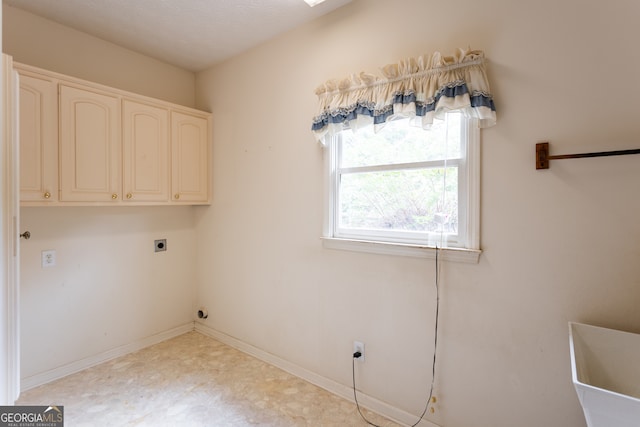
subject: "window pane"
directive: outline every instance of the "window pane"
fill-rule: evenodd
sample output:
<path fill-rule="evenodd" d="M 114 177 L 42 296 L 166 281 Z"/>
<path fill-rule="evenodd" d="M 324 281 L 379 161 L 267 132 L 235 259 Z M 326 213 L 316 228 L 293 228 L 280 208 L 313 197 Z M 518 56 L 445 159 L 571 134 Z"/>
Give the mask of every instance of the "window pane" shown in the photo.
<path fill-rule="evenodd" d="M 371 126 L 354 132 L 345 130 L 342 134 L 342 144 L 341 167 L 350 167 L 405 163 L 460 158 L 461 117 L 459 113 L 448 113 L 445 120 L 435 120 L 430 130 L 426 131 L 421 128 L 409 125 L 407 119 L 392 121 L 386 124 L 384 128 L 375 134 Z"/>
<path fill-rule="evenodd" d="M 457 167 L 448 167 L 445 174 L 445 168 L 419 169 L 347 174 L 341 175 L 339 209 L 339 229 L 363 229 L 397 231 L 458 233 L 458 181 Z M 443 188 L 447 189 L 443 198 Z"/>

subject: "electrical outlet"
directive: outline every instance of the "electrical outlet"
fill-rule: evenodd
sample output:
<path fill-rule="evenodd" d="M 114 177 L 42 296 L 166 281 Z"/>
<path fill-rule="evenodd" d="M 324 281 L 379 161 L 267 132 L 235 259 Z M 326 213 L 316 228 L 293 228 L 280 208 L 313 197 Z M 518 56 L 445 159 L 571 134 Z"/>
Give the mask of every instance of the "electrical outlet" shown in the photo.
<path fill-rule="evenodd" d="M 56 251 L 54 250 L 48 250 L 46 251 L 42 251 L 41 254 L 41 264 L 42 268 L 52 267 L 56 265 Z"/>
<path fill-rule="evenodd" d="M 360 362 L 364 362 L 365 360 L 365 346 L 363 342 L 358 341 L 354 341 L 353 344 L 353 353 L 360 352 L 361 356 L 359 358 L 355 359 Z"/>

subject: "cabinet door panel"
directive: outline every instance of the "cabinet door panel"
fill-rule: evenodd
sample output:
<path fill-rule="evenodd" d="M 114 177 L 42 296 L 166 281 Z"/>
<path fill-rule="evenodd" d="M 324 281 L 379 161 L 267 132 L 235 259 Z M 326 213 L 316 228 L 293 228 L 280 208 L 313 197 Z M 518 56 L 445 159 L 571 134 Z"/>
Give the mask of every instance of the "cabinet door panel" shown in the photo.
<path fill-rule="evenodd" d="M 209 188 L 208 183 L 209 175 L 208 166 L 209 147 L 208 119 L 172 111 L 172 200 L 176 202 L 199 202 L 206 203 L 209 199 Z"/>
<path fill-rule="evenodd" d="M 118 98 L 78 88 L 61 85 L 60 90 L 60 170 L 61 185 L 60 200 L 65 201 L 117 201 L 120 197 L 121 169 L 120 167 L 119 102 Z"/>
<path fill-rule="evenodd" d="M 126 201 L 169 201 L 169 165 L 168 161 L 169 153 L 169 127 L 168 118 L 169 114 L 167 109 L 128 100 L 123 101 L 123 154 L 124 178 L 123 187 Z"/>
<path fill-rule="evenodd" d="M 20 198 L 21 202 L 52 202 L 57 200 L 58 196 L 58 128 L 57 124 L 58 112 L 56 82 L 50 79 L 20 74 L 20 99 L 19 106 L 20 128 Z"/>

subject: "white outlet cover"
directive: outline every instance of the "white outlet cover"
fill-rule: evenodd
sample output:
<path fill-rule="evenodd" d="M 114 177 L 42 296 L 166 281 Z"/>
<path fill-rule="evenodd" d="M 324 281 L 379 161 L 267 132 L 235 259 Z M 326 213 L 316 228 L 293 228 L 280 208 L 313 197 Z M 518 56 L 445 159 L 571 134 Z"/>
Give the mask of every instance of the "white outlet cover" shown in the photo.
<path fill-rule="evenodd" d="M 42 268 L 46 268 L 55 266 L 56 264 L 56 251 L 54 250 L 48 250 L 46 251 L 42 251 L 42 261 L 41 259 L 42 264 Z"/>
<path fill-rule="evenodd" d="M 353 344 L 353 352 L 359 351 L 362 353 L 361 354 L 360 358 L 355 359 L 359 362 L 364 362 L 365 360 L 365 346 L 363 342 L 358 341 L 354 341 Z"/>

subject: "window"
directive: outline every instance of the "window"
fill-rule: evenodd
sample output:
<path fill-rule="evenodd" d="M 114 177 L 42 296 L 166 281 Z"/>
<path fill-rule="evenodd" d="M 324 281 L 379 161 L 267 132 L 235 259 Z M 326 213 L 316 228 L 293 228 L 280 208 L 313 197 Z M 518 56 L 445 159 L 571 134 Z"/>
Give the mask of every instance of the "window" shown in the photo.
<path fill-rule="evenodd" d="M 409 119 L 391 120 L 376 134 L 371 126 L 355 131 L 345 130 L 332 137 L 329 146 L 329 186 L 325 235 L 331 247 L 379 252 L 399 252 L 411 255 L 417 250 L 424 252 L 436 247 L 470 251 L 478 254 L 479 131 L 474 119 L 468 118 L 459 112 L 448 112 L 442 120 L 435 120 L 430 130 L 409 125 Z"/>

